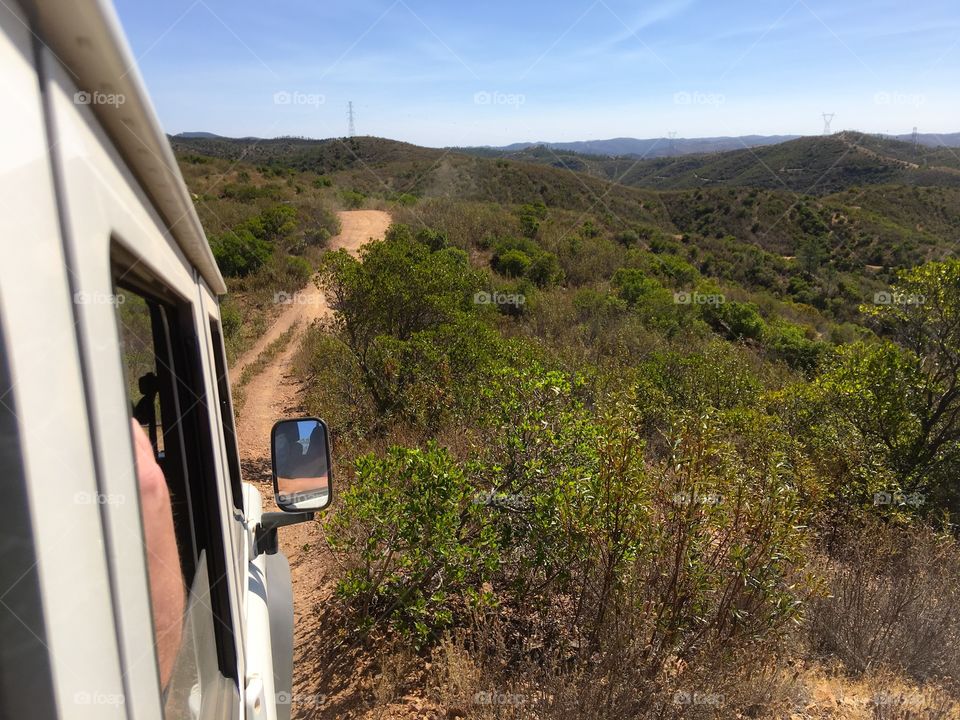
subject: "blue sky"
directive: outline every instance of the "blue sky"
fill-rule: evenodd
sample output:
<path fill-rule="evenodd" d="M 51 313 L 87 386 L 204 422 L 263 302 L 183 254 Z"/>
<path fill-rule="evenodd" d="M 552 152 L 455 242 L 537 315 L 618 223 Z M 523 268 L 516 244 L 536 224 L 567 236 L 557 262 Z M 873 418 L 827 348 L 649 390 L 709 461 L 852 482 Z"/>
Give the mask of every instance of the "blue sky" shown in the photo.
<path fill-rule="evenodd" d="M 618 137 L 702 136 L 822 132 L 821 112 L 836 112 L 832 128 L 895 133 L 960 131 L 960 9 L 955 0 L 662 0 L 628 2 L 621 0 L 502 0 L 442 2 L 438 0 L 286 0 L 282 2 L 239 0 L 119 0 L 116 8 L 166 131 L 204 130 L 230 136 L 344 136 L 347 131 L 347 102 L 354 101 L 357 134 L 388 137 L 430 146 L 498 144 L 531 140 L 561 141 Z"/>

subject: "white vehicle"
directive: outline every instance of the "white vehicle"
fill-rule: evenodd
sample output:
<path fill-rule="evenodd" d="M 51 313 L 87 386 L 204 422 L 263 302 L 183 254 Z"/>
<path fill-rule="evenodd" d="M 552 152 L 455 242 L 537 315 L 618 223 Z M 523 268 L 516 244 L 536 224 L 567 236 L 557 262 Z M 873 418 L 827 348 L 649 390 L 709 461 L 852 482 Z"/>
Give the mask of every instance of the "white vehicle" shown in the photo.
<path fill-rule="evenodd" d="M 259 491 L 241 480 L 217 298 L 226 290 L 166 138 L 153 111 L 111 5 L 95 0 L 4 0 L 0 5 L 0 138 L 0 243 L 0 461 L 5 517 L 0 527 L 0 718 L 34 719 L 287 718 L 290 713 L 293 617 L 289 565 L 277 548 L 277 527 L 308 519 L 331 502 L 327 427 L 314 418 L 286 421 L 274 427 L 274 492 L 282 512 L 264 513 Z M 161 682 L 150 580 L 151 549 L 147 545 L 130 416 L 148 430 L 153 453 L 169 489 L 183 588 L 188 590 L 179 651 L 169 681 Z M 277 478 L 291 487 L 278 493 Z"/>

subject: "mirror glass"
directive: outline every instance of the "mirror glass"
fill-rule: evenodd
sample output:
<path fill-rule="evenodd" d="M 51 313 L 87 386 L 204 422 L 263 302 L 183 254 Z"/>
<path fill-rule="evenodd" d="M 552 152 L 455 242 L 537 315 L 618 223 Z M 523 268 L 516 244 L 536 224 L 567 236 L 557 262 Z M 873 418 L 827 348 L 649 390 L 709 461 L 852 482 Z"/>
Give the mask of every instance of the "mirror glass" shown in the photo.
<path fill-rule="evenodd" d="M 318 510 L 327 506 L 331 500 L 329 461 L 329 437 L 324 421 L 314 418 L 301 419 L 280 421 L 274 426 L 271 439 L 275 498 L 281 510 L 295 512 Z"/>

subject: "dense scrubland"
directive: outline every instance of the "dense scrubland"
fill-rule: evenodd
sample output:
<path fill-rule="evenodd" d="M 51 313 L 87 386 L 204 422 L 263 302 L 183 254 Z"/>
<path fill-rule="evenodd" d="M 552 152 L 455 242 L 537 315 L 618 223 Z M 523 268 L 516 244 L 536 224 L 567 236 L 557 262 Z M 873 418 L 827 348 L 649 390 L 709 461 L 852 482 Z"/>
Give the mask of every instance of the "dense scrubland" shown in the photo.
<path fill-rule="evenodd" d="M 322 524 L 340 570 L 330 620 L 366 651 L 416 670 L 396 677 L 394 696 L 417 692 L 452 717 L 614 718 L 865 717 L 894 719 L 955 717 L 960 688 L 960 564 L 956 524 L 960 507 L 960 262 L 955 257 L 960 198 L 950 170 L 911 160 L 902 144 L 861 137 L 805 139 L 753 151 L 778 160 L 773 169 L 750 165 L 744 153 L 654 161 L 726 169 L 723 180 L 684 190 L 691 176 L 656 190 L 612 182 L 589 169 L 624 160 L 582 158 L 584 172 L 572 172 L 568 162 L 476 157 L 369 138 L 323 141 L 173 140 L 230 293 L 224 305 L 224 330 L 235 353 L 263 328 L 279 294 L 315 282 L 325 291 L 336 316 L 308 332 L 295 359 L 306 409 L 330 422 L 336 441 L 337 500 Z M 395 220 L 384 241 L 370 243 L 358 258 L 323 248 L 337 228 L 333 209 L 387 208 Z M 866 689 L 865 713 L 804 714 L 816 677 Z M 767 182 L 785 168 L 804 168 L 810 183 Z"/>

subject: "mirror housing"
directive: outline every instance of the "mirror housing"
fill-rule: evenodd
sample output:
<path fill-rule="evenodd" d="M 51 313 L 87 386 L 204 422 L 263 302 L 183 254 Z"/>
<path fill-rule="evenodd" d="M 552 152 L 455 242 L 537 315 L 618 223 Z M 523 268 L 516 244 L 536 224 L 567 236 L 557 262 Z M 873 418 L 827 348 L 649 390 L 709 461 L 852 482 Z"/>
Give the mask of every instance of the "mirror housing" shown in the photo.
<path fill-rule="evenodd" d="M 277 421 L 271 432 L 271 451 L 272 471 L 275 499 L 278 507 L 285 512 L 298 513 L 310 512 L 325 509 L 332 501 L 332 474 L 330 468 L 329 433 L 326 423 L 322 419 L 310 417 Z"/>

